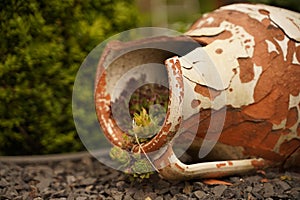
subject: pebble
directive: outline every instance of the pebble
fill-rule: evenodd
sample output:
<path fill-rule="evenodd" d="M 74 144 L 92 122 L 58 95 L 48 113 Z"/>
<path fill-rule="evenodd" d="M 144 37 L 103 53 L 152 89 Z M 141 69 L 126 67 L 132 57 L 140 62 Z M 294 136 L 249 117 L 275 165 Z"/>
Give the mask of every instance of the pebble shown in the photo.
<path fill-rule="evenodd" d="M 221 197 L 224 191 L 226 190 L 227 186 L 225 185 L 217 185 L 219 186 L 215 186 L 212 191 L 213 191 L 214 195 L 217 197 Z"/>
<path fill-rule="evenodd" d="M 264 195 L 263 195 L 265 198 L 270 197 L 274 195 L 274 191 L 273 186 L 271 183 L 265 183 L 264 186 Z"/>
<path fill-rule="evenodd" d="M 1 178 L 0 183 L 0 187 L 5 187 L 9 185 L 9 183 L 5 180 L 7 179 Z"/>
<path fill-rule="evenodd" d="M 0 199 L 32 199 L 36 200 L 47 199 L 74 200 L 100 199 L 115 200 L 183 200 L 206 199 L 245 199 L 249 200 L 266 199 L 300 199 L 300 173 L 291 171 L 284 173 L 278 171 L 274 169 L 266 170 L 266 174 L 258 173 L 240 176 L 233 176 L 221 179 L 219 179 L 233 184 L 231 186 L 221 185 L 217 185 L 213 186 L 204 184 L 201 180 L 182 181 L 169 181 L 162 179 L 156 174 L 152 175 L 149 179 L 131 181 L 128 175 L 105 166 L 93 158 L 87 157 L 77 161 L 67 160 L 45 164 L 29 163 L 21 163 L 17 164 L 0 162 Z M 262 179 L 267 181 L 262 183 Z M 282 177 L 291 177 L 285 179 Z"/>
<path fill-rule="evenodd" d="M 280 180 L 279 180 L 275 183 L 280 186 L 283 191 L 289 190 L 291 187 L 287 182 Z"/>
<path fill-rule="evenodd" d="M 130 195 L 127 194 L 124 196 L 124 200 L 134 200 Z"/>
<path fill-rule="evenodd" d="M 206 193 L 200 190 L 196 191 L 195 190 L 194 194 L 198 199 L 202 199 L 206 197 Z"/>
<path fill-rule="evenodd" d="M 133 197 L 135 199 L 145 199 L 146 198 L 145 193 L 141 190 L 137 190 L 139 191 L 136 191 Z"/>
<path fill-rule="evenodd" d="M 89 178 L 83 178 L 85 179 L 81 180 L 80 184 L 84 186 L 91 185 L 95 183 L 97 179 L 95 178 L 87 177 Z"/>
<path fill-rule="evenodd" d="M 172 196 L 176 195 L 176 194 L 180 193 L 180 192 L 177 186 L 171 186 L 170 188 L 170 192 Z"/>
<path fill-rule="evenodd" d="M 175 195 L 174 198 L 174 199 L 179 200 L 187 200 L 188 198 L 189 197 L 184 194 L 179 194 L 179 193 Z"/>

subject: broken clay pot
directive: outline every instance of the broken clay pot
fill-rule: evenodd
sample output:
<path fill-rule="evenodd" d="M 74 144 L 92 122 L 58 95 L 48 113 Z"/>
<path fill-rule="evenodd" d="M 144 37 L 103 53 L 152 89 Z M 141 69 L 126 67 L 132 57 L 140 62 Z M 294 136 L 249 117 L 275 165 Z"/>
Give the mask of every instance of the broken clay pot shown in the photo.
<path fill-rule="evenodd" d="M 184 35 L 203 46 L 199 48 L 184 37 L 157 37 L 125 43 L 113 42 L 108 44 L 99 62 L 96 83 L 95 95 L 96 111 L 99 122 L 108 140 L 114 145 L 137 152 L 142 148 L 143 152 L 152 154 L 151 161 L 163 177 L 169 179 L 183 179 L 216 177 L 245 172 L 251 170 L 268 166 L 299 167 L 300 163 L 300 14 L 283 9 L 264 5 L 238 4 L 233 4 L 221 8 L 205 15 L 197 21 L 191 27 Z M 126 130 L 120 128 L 113 115 L 112 104 L 125 89 L 124 85 L 117 87 L 117 93 L 114 85 L 123 77 L 121 76 L 136 67 L 148 63 L 164 63 L 166 68 L 156 67 L 157 71 L 145 69 L 146 79 L 150 81 L 163 80 L 161 84 L 167 85 L 169 89 L 169 97 L 167 113 L 161 129 L 147 141 L 139 145 L 129 143 L 125 144 L 124 137 Z M 188 141 L 188 147 L 183 151 L 192 159 L 191 164 L 185 164 L 173 150 L 173 146 L 177 143 L 184 140 Z M 136 77 L 134 73 L 123 83 Z M 207 151 L 205 157 L 198 156 L 203 152 Z M 167 49 L 161 49 L 162 43 Z M 168 48 L 174 48 L 171 53 Z M 180 130 L 180 136 L 175 135 Z"/>

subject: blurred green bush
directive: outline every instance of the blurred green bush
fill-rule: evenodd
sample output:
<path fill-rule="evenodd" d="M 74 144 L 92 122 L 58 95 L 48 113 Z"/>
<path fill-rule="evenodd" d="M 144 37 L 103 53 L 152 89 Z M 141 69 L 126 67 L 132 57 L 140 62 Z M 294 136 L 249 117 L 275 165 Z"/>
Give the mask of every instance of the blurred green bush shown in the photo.
<path fill-rule="evenodd" d="M 26 1 L 12 0 L 0 1 L 0 107 L 0 155 L 43 154 L 83 150 L 83 146 L 77 136 L 73 120 L 71 106 L 72 89 L 76 73 L 84 59 L 95 46 L 111 35 L 137 26 L 138 20 L 136 7 L 133 0 L 58 0 L 46 1 L 30 0 Z"/>
<path fill-rule="evenodd" d="M 84 148 L 78 137 L 75 129 L 72 115 L 71 104 L 72 89 L 76 73 L 84 59 L 95 46 L 113 34 L 136 27 L 139 23 L 137 9 L 134 0 L 58 0 L 46 1 L 30 0 L 26 1 L 12 0 L 2 0 L 0 4 L 0 106 L 0 155 L 43 154 L 84 150 Z M 255 3 L 264 3 L 286 8 L 300 12 L 300 5 L 298 0 L 249 0 Z M 212 4 L 208 4 L 205 12 L 214 9 Z M 199 0 L 202 7 L 204 1 Z"/>

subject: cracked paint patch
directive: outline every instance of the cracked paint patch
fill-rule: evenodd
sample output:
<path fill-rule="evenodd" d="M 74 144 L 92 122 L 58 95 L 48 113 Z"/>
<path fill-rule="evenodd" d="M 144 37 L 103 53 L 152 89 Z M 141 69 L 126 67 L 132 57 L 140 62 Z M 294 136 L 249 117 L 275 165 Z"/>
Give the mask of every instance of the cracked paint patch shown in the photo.
<path fill-rule="evenodd" d="M 221 7 L 221 10 L 237 10 L 241 12 L 245 13 L 251 17 L 252 18 L 257 20 L 261 22 L 268 17 L 265 15 L 270 13 L 266 10 L 262 10 L 265 8 L 264 5 L 259 6 L 248 4 L 250 5 L 242 4 L 232 4 L 227 6 Z"/>
<path fill-rule="evenodd" d="M 196 98 L 200 101 L 197 105 L 203 112 L 210 109 L 219 109 L 226 105 L 230 107 L 227 111 L 228 116 L 238 111 L 236 121 L 226 122 L 221 136 L 220 143 L 235 146 L 241 146 L 245 148 L 244 153 L 259 156 L 280 162 L 286 158 L 291 152 L 283 144 L 297 144 L 297 142 L 288 142 L 294 140 L 298 140 L 300 127 L 299 101 L 294 99 L 300 91 L 299 72 L 300 47 L 298 43 L 291 39 L 292 37 L 275 18 L 271 18 L 273 10 L 260 5 L 234 4 L 220 9 L 205 16 L 206 18 L 213 17 L 214 21 L 209 25 L 198 20 L 187 33 L 197 41 L 207 44 L 203 49 L 213 61 L 212 63 L 204 62 L 195 62 L 182 70 L 186 78 L 194 83 L 194 87 L 198 86 L 216 89 L 220 94 L 212 98 L 199 91 Z M 210 73 L 202 73 L 210 71 L 204 68 L 216 68 L 215 78 L 221 76 L 222 83 L 218 89 L 207 77 Z M 207 120 L 203 120 L 200 125 L 201 129 L 205 129 Z M 218 103 L 218 98 L 226 98 L 226 104 Z M 205 136 L 205 131 L 198 129 L 200 138 Z M 195 60 L 196 54 L 196 49 L 192 56 L 188 57 Z M 196 78 L 197 73 L 202 75 L 202 79 Z M 227 37 L 219 37 L 225 33 L 229 33 Z M 198 58 L 203 58 L 202 54 L 199 50 Z M 289 106 L 289 102 L 294 102 L 293 107 Z M 285 13 L 280 8 L 278 12 Z M 230 46 L 231 42 L 235 46 Z"/>
<path fill-rule="evenodd" d="M 255 44 L 253 36 L 246 32 L 244 28 L 223 20 L 219 27 L 209 27 L 190 31 L 186 35 L 190 36 L 197 35 L 197 36 L 208 35 L 212 36 L 220 33 L 226 30 L 226 31 L 230 32 L 232 36 L 230 38 L 222 40 L 216 40 L 211 43 L 202 49 L 206 52 L 197 51 L 197 49 L 182 58 L 183 59 L 190 62 L 189 66 L 193 66 L 190 73 L 185 70 L 182 72 L 191 74 L 188 77 L 192 80 L 200 84 L 213 88 L 217 90 L 222 90 L 227 89 L 229 85 L 232 78 L 234 74 L 233 70 L 239 66 L 237 59 L 251 57 L 253 54 Z M 209 79 L 212 75 L 212 70 L 218 73 L 222 81 L 223 88 L 220 84 L 215 83 Z M 200 62 L 199 58 L 209 59 L 214 62 L 209 64 L 207 60 L 205 64 Z M 202 81 L 194 75 L 194 70 L 199 72 L 197 74 L 202 75 Z M 209 72 L 207 68 L 216 68 L 214 69 L 209 69 Z M 205 33 L 201 33 L 203 29 Z M 196 63 L 194 65 L 191 63 Z M 208 63 L 210 67 L 207 66 Z"/>
<path fill-rule="evenodd" d="M 272 21 L 275 24 L 283 30 L 290 38 L 294 39 L 299 42 L 300 40 L 300 33 L 299 35 L 300 27 L 300 20 L 299 13 L 298 13 L 288 10 L 281 8 L 265 5 L 261 4 L 255 5 L 248 4 L 250 5 L 244 4 L 233 4 L 231 5 L 222 7 L 221 9 L 228 10 L 237 10 L 241 12 L 243 12 L 247 14 L 252 18 L 257 20 L 261 22 L 268 16 Z"/>

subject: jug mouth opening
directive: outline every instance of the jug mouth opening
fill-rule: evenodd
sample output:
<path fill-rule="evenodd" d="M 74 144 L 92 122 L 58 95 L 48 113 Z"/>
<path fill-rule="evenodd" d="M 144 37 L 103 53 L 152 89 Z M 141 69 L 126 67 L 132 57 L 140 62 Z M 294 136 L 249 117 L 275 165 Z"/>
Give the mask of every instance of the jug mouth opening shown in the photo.
<path fill-rule="evenodd" d="M 183 52 L 183 46 L 190 49 L 184 51 L 188 52 L 191 48 L 196 48 L 195 42 L 188 41 L 183 37 L 172 38 L 164 37 L 150 39 L 150 47 L 142 43 L 144 42 L 127 44 L 129 43 L 114 42 L 107 46 L 99 63 L 95 87 L 95 101 L 97 117 L 105 136 L 112 144 L 133 152 L 139 152 L 141 148 L 147 153 L 158 150 L 170 141 L 176 133 L 180 125 L 182 118 L 181 106 L 183 99 L 183 79 L 181 70 L 181 66 L 177 63 L 165 63 L 166 59 L 179 55 Z M 144 127 L 143 120 L 147 124 L 151 125 L 148 127 Z M 178 52 L 171 51 L 175 46 Z"/>

